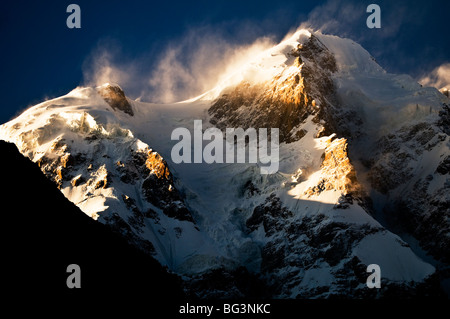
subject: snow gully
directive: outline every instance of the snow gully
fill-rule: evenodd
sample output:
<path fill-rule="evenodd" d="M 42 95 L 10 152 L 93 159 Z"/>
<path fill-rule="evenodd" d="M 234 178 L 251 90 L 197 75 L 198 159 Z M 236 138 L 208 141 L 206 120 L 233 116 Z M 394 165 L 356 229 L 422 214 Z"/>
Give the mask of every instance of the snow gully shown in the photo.
<path fill-rule="evenodd" d="M 221 130 L 215 127 L 208 128 L 203 132 L 202 120 L 194 120 L 193 141 L 192 146 L 191 132 L 186 128 L 181 127 L 174 129 L 171 135 L 171 139 L 180 141 L 172 147 L 171 156 L 173 162 L 177 164 L 184 163 L 200 163 L 204 162 L 209 164 L 216 163 L 246 163 L 246 153 L 248 153 L 248 163 L 259 163 L 260 170 L 261 174 L 272 174 L 277 172 L 279 167 L 279 128 L 270 128 L 270 143 L 268 139 L 267 128 L 259 128 L 258 131 L 254 128 L 248 128 L 245 132 L 243 128 L 226 128 L 226 133 L 225 140 Z M 207 144 L 203 147 L 203 141 L 211 141 Z M 269 142 L 270 144 L 270 155 L 268 152 Z M 193 162 L 191 148 L 193 147 Z"/>

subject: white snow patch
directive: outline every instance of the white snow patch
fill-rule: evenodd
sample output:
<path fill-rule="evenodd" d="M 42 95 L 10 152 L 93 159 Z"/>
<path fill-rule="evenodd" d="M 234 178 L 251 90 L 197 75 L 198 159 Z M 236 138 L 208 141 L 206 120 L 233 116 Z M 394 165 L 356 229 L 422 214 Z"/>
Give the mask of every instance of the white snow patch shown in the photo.
<path fill-rule="evenodd" d="M 435 268 L 431 265 L 423 261 L 413 253 L 409 246 L 405 243 L 397 236 L 388 232 L 381 232 L 369 235 L 362 239 L 354 250 L 354 255 L 358 257 L 365 265 L 374 264 L 379 264 L 381 271 L 381 278 L 386 278 L 391 280 L 400 282 L 421 281 L 434 272 Z"/>

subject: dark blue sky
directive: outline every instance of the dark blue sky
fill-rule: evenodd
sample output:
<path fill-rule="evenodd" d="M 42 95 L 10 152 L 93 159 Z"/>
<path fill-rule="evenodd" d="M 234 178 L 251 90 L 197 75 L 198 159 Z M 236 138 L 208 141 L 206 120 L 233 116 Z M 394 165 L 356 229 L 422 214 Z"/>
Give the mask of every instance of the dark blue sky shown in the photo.
<path fill-rule="evenodd" d="M 448 38 L 450 1 L 429 0 L 425 1 L 319 1 L 281 0 L 275 1 L 255 0 L 173 1 L 83 1 L 79 0 L 61 1 L 18 1 L 4 3 L 0 9 L 0 29 L 1 39 L 0 62 L 1 77 L 0 94 L 1 98 L 0 123 L 5 122 L 22 110 L 47 98 L 63 95 L 84 82 L 83 72 L 90 58 L 102 43 L 114 44 L 117 51 L 113 58 L 118 65 L 139 61 L 139 74 L 153 71 L 158 59 L 168 44 L 180 41 L 190 32 L 209 30 L 208 34 L 220 34 L 221 41 L 238 45 L 252 42 L 260 36 L 270 36 L 275 40 L 281 40 L 286 33 L 308 20 L 316 27 L 333 20 L 323 31 L 353 38 L 365 47 L 388 72 L 405 73 L 417 78 L 445 62 L 450 62 L 450 42 Z M 370 2 L 380 4 L 382 16 L 382 28 L 369 30 L 365 23 L 367 15 L 364 10 Z M 66 24 L 66 8 L 71 2 L 81 6 L 81 29 L 67 29 Z M 124 87 L 126 93 L 134 97 L 138 92 L 131 87 Z M 148 83 L 141 83 L 137 86 L 141 89 Z M 200 33 L 195 39 L 202 38 Z"/>

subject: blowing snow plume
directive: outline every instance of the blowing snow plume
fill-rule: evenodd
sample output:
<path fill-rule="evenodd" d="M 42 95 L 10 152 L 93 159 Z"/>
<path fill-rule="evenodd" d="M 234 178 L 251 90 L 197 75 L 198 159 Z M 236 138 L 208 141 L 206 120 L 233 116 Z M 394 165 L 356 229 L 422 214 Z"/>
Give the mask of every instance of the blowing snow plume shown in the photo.
<path fill-rule="evenodd" d="M 381 18 L 382 24 L 381 28 L 374 30 L 368 29 L 366 25 L 366 20 L 368 16 L 367 7 L 370 2 L 366 3 L 361 3 L 360 1 L 348 0 L 330 0 L 321 5 L 317 6 L 309 13 L 307 21 L 303 22 L 300 28 L 311 28 L 322 32 L 351 38 L 359 43 L 367 41 L 376 42 L 377 46 L 383 47 L 387 50 L 386 43 L 382 44 L 379 40 L 385 40 L 397 36 L 402 25 L 410 22 L 417 18 L 417 11 L 410 8 L 409 2 L 401 1 L 396 1 L 395 5 L 391 3 L 377 2 L 381 8 Z"/>
<path fill-rule="evenodd" d="M 445 63 L 433 69 L 429 74 L 422 77 L 419 81 L 422 85 L 435 87 L 448 96 L 448 92 L 450 89 L 450 63 Z"/>
<path fill-rule="evenodd" d="M 175 102 L 188 99 L 202 94 L 211 89 L 257 55 L 274 45 L 270 37 L 256 38 L 251 45 L 231 43 L 219 30 L 212 30 L 209 26 L 190 30 L 177 41 L 171 41 L 158 55 L 144 54 L 134 59 L 125 58 L 121 49 L 116 43 L 109 41 L 101 41 L 98 46 L 85 61 L 83 66 L 84 84 L 98 86 L 108 82 L 119 84 L 129 96 L 145 101 L 165 103 Z"/>
<path fill-rule="evenodd" d="M 199 95 L 211 89 L 238 70 L 257 55 L 273 46 L 272 39 L 265 37 L 256 39 L 251 45 L 240 45 L 231 43 L 221 36 L 204 30 L 191 31 L 178 42 L 170 44 L 160 55 L 156 66 L 148 79 L 150 90 L 148 94 L 142 94 L 147 99 L 167 103 L 188 99 Z"/>
<path fill-rule="evenodd" d="M 83 72 L 84 84 L 98 86 L 108 82 L 128 86 L 131 78 L 136 69 L 132 62 L 120 63 L 117 62 L 120 52 L 120 47 L 115 43 L 111 41 L 100 41 L 98 45 L 83 63 Z"/>
<path fill-rule="evenodd" d="M 340 0 L 330 0 L 324 4 L 316 7 L 309 13 L 307 21 L 303 22 L 300 27 L 300 29 L 305 28 L 311 28 L 323 32 L 329 32 L 338 33 L 343 36 L 347 36 L 354 35 L 355 26 L 359 21 L 363 19 L 364 9 L 364 5 L 360 3 L 344 2 Z"/>

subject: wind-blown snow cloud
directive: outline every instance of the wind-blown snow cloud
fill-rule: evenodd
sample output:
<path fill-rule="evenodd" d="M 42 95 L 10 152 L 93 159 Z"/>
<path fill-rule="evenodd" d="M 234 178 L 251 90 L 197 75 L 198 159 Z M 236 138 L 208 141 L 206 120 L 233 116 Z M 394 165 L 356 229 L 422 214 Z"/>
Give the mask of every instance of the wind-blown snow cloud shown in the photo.
<path fill-rule="evenodd" d="M 84 85 L 93 85 L 98 86 L 107 83 L 116 83 L 120 85 L 128 85 L 137 68 L 130 62 L 117 62 L 118 58 L 120 55 L 120 48 L 117 43 L 104 40 L 99 42 L 98 46 L 93 51 L 83 64 L 83 69 Z"/>
<path fill-rule="evenodd" d="M 148 82 L 150 89 L 148 99 L 164 102 L 172 102 L 191 98 L 201 94 L 215 87 L 219 82 L 259 53 L 273 46 L 273 42 L 268 38 L 259 38 L 250 45 L 239 45 L 228 42 L 218 34 L 205 30 L 191 30 L 182 40 L 171 44 L 161 53 L 156 67 L 150 76 Z"/>
<path fill-rule="evenodd" d="M 349 36 L 349 32 L 354 31 L 354 26 L 357 21 L 362 19 L 365 10 L 364 6 L 359 3 L 346 2 L 339 0 L 328 0 L 325 4 L 317 6 L 309 13 L 307 21 L 301 24 L 300 28 L 309 28 L 326 33 L 331 32 L 338 32 L 343 36 Z"/>
<path fill-rule="evenodd" d="M 450 90 L 450 63 L 445 63 L 435 68 L 428 74 L 422 77 L 418 82 L 424 86 L 431 86 L 440 89 L 447 88 L 445 89 Z"/>
<path fill-rule="evenodd" d="M 227 40 L 220 30 L 208 27 L 190 29 L 178 39 L 172 41 L 164 46 L 158 54 L 150 59 L 145 54 L 132 60 L 125 58 L 119 45 L 110 41 L 101 41 L 98 46 L 85 61 L 83 67 L 84 85 L 99 85 L 109 82 L 119 84 L 130 97 L 137 98 L 144 101 L 168 103 L 184 100 L 200 95 L 213 88 L 232 72 L 248 61 L 254 56 L 274 45 L 272 39 L 268 37 L 257 38 L 250 44 L 237 44 Z"/>
<path fill-rule="evenodd" d="M 370 2 L 364 2 L 353 0 L 328 0 L 327 2 L 314 8 L 309 14 L 306 22 L 302 23 L 302 27 L 309 27 L 315 30 L 336 35 L 349 37 L 357 41 L 372 39 L 370 40 L 384 39 L 397 36 L 402 24 L 421 18 L 416 14 L 420 11 L 413 7 L 406 1 L 397 1 L 393 4 L 389 2 L 381 1 L 373 2 L 381 5 L 381 28 L 374 30 L 369 29 L 366 24 L 366 20 L 370 13 L 366 11 L 367 7 Z"/>

